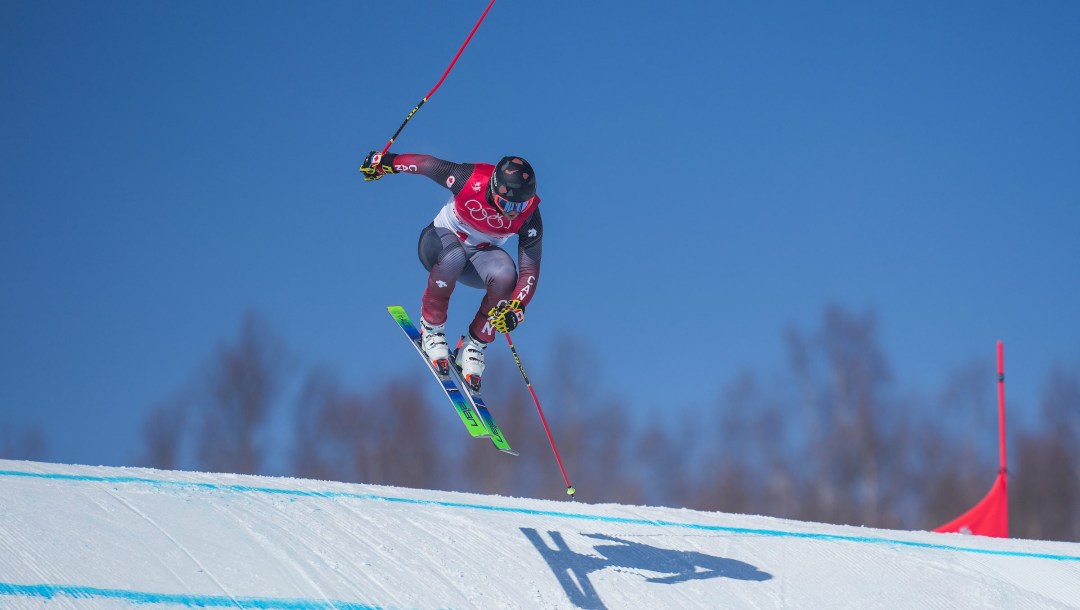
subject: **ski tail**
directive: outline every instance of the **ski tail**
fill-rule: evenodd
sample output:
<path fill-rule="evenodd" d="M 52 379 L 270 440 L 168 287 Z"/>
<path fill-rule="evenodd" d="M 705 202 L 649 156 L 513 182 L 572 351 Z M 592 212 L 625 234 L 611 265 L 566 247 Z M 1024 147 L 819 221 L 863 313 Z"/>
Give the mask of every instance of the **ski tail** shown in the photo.
<path fill-rule="evenodd" d="M 520 454 L 512 448 L 492 416 L 479 391 L 474 390 L 470 383 L 464 380 L 461 369 L 457 364 L 456 357 L 459 352 L 460 346 L 459 342 L 459 349 L 454 351 L 451 356 L 451 367 L 452 373 L 459 382 L 464 393 L 475 408 L 479 416 L 489 431 L 492 442 L 500 451 L 516 456 Z"/>

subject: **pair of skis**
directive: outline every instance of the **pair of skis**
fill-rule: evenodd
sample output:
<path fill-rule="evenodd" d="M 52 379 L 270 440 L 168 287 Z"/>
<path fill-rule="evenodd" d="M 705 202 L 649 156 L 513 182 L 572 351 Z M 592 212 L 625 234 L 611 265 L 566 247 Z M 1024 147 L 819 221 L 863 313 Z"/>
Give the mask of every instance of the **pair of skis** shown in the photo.
<path fill-rule="evenodd" d="M 509 444 L 478 392 L 473 392 L 467 383 L 463 383 L 456 365 L 451 364 L 449 374 L 443 375 L 432 365 L 423 352 L 421 344 L 421 333 L 404 309 L 399 306 L 389 306 L 388 311 L 408 338 L 438 381 L 470 434 L 475 438 L 490 438 L 495 447 L 501 451 L 515 456 L 520 455 Z"/>

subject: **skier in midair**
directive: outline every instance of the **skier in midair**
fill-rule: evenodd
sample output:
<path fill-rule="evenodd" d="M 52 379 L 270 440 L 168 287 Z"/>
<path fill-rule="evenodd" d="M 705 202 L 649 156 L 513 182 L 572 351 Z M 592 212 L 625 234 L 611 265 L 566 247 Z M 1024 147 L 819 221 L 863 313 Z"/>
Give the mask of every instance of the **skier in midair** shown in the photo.
<path fill-rule="evenodd" d="M 449 351 L 445 331 L 450 297 L 459 281 L 467 286 L 484 289 L 485 293 L 467 334 L 458 347 L 456 361 L 467 384 L 475 391 L 479 391 L 484 367 L 484 350 L 498 332 L 510 332 L 524 320 L 524 310 L 534 296 L 539 276 L 543 231 L 533 168 L 523 157 L 507 156 L 494 165 L 483 163 L 455 163 L 424 154 L 386 153 L 371 151 L 360 168 L 365 180 L 376 180 L 387 174 L 404 173 L 424 175 L 448 189 L 452 195 L 430 224 L 420 232 L 418 256 L 429 273 L 421 310 L 422 346 L 426 356 L 442 374 L 449 374 Z M 501 246 L 515 233 L 518 237 L 518 266 Z"/>

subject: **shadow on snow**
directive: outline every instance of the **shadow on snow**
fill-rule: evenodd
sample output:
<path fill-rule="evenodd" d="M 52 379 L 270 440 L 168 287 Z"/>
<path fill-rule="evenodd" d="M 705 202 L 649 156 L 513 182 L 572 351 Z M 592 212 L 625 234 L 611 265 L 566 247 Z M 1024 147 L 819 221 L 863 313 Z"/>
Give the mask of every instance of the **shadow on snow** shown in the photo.
<path fill-rule="evenodd" d="M 584 534 L 588 537 L 614 543 L 594 545 L 595 554 L 579 554 L 569 548 L 560 532 L 548 531 L 554 547 L 549 546 L 535 529 L 521 528 L 523 533 L 546 561 L 573 604 L 582 609 L 601 610 L 605 607 L 588 578 L 589 573 L 611 567 L 655 573 L 662 576 L 645 577 L 646 582 L 670 585 L 691 580 L 722 578 L 750 581 L 763 581 L 771 579 L 772 575 L 744 562 L 695 552 L 680 551 L 655 547 L 602 534 Z"/>

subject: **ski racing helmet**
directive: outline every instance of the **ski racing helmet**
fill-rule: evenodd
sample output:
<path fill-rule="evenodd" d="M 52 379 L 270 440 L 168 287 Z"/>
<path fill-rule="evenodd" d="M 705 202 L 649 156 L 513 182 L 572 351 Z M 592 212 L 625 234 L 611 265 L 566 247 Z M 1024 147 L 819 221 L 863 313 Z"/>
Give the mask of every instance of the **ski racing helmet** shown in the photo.
<path fill-rule="evenodd" d="M 502 158 L 495 167 L 490 179 L 490 190 L 494 204 L 505 212 L 522 212 L 526 204 L 535 194 L 536 190 L 535 174 L 529 162 L 518 156 L 508 156 Z"/>

